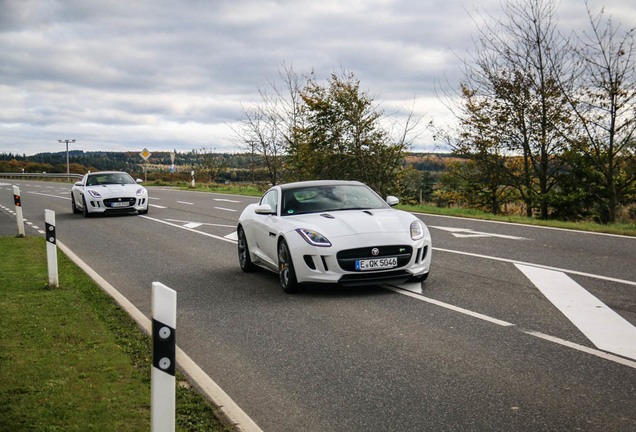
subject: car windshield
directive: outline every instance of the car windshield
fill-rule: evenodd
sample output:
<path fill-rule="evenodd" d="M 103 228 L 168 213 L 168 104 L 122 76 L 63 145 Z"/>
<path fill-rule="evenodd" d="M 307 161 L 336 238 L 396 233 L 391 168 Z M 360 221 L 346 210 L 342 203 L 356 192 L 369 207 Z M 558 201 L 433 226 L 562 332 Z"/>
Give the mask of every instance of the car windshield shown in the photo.
<path fill-rule="evenodd" d="M 345 210 L 357 210 L 386 208 L 387 204 L 370 189 L 363 185 L 325 185 L 285 190 L 283 192 L 281 215 L 286 216 L 301 214 L 321 212 L 327 212 Z"/>
<path fill-rule="evenodd" d="M 89 175 L 87 179 L 86 185 L 89 186 L 101 185 L 112 184 L 135 184 L 135 182 L 129 174 L 125 173 L 110 173 L 106 174 L 99 174 Z"/>

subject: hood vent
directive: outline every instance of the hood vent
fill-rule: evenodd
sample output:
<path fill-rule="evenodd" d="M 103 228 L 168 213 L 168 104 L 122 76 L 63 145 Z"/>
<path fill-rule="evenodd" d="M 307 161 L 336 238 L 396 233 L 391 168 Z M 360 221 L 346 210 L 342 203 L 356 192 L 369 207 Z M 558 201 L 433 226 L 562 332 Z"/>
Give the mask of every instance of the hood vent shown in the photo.
<path fill-rule="evenodd" d="M 363 213 L 365 213 L 371 216 L 375 215 L 369 210 L 363 210 Z"/>
<path fill-rule="evenodd" d="M 325 218 L 331 219 L 335 219 L 336 218 L 332 215 L 330 214 L 324 213 L 319 215 Z"/>

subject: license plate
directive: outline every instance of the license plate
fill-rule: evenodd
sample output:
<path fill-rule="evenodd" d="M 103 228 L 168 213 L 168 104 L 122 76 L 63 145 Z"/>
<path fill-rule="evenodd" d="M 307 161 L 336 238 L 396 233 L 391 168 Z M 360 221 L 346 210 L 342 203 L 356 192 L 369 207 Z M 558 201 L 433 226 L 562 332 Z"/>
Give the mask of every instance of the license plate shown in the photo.
<path fill-rule="evenodd" d="M 129 206 L 129 203 L 127 202 L 112 202 L 111 205 L 111 207 L 125 207 Z"/>
<path fill-rule="evenodd" d="M 397 257 L 387 257 L 385 258 L 379 258 L 360 260 L 356 260 L 356 270 L 364 271 L 393 268 L 398 266 Z"/>

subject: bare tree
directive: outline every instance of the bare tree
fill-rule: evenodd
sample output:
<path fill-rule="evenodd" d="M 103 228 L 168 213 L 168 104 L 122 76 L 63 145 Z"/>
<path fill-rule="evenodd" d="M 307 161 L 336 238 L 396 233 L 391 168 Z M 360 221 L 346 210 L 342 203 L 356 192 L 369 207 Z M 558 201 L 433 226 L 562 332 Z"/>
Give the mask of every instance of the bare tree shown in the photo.
<path fill-rule="evenodd" d="M 562 67 L 561 57 L 566 46 L 566 41 L 557 31 L 554 3 L 550 0 L 515 0 L 503 4 L 504 19 L 487 17 L 482 20 L 475 19 L 479 36 L 475 42 L 474 56 L 465 61 L 465 81 L 462 85 L 462 103 L 467 103 L 466 94 L 470 94 L 473 100 L 486 99 L 488 108 L 496 118 L 488 124 L 488 140 L 481 139 L 472 141 L 474 154 L 484 153 L 484 144 L 499 154 L 503 145 L 506 150 L 502 153 L 521 158 L 523 164 L 502 165 L 508 169 L 508 180 L 517 190 L 526 203 L 527 212 L 530 217 L 533 207 L 538 206 L 541 218 L 548 218 L 550 193 L 556 188 L 558 176 L 565 161 L 567 142 L 563 136 L 563 131 L 569 121 L 570 114 L 557 79 Z M 462 122 L 470 121 L 475 114 L 472 107 L 463 107 L 457 113 Z M 466 136 L 460 136 L 455 139 L 466 151 Z M 479 124 L 480 135 L 484 132 Z"/>
<path fill-rule="evenodd" d="M 294 72 L 293 67 L 283 64 L 279 69 L 279 82 L 269 82 L 269 92 L 259 88 L 260 102 L 243 109 L 243 115 L 240 124 L 234 131 L 238 139 L 241 148 L 249 151 L 263 163 L 269 181 L 273 186 L 281 180 L 284 158 L 289 146 L 296 138 L 296 130 L 301 119 L 300 110 L 300 98 L 301 78 Z"/>
<path fill-rule="evenodd" d="M 615 222 L 620 204 L 629 193 L 633 192 L 636 185 L 636 66 L 634 62 L 636 54 L 636 46 L 634 38 L 635 26 L 623 32 L 620 25 L 614 25 L 610 16 L 605 18 L 603 9 L 597 15 L 593 14 L 586 1 L 591 33 L 584 32 L 573 50 L 573 58 L 574 72 L 577 77 L 576 85 L 568 89 L 567 93 L 571 107 L 577 118 L 578 133 L 573 140 L 589 161 L 597 175 L 592 174 L 598 183 L 592 192 L 604 208 L 603 215 L 608 222 Z"/>

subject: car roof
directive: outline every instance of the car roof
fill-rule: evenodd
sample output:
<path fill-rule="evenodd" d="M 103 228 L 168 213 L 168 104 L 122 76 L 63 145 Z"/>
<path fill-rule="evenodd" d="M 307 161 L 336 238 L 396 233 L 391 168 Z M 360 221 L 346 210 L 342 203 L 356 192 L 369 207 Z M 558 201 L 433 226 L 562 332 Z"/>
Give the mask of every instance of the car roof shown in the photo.
<path fill-rule="evenodd" d="M 97 171 L 93 172 L 87 173 L 87 175 L 92 175 L 99 174 L 97 175 L 104 174 L 120 174 L 125 173 L 123 174 L 128 174 L 127 172 L 123 171 Z"/>
<path fill-rule="evenodd" d="M 305 181 L 297 182 L 282 184 L 278 185 L 282 191 L 301 188 L 306 187 L 331 186 L 342 185 L 365 185 L 359 181 L 339 180 L 314 180 L 312 181 Z"/>

